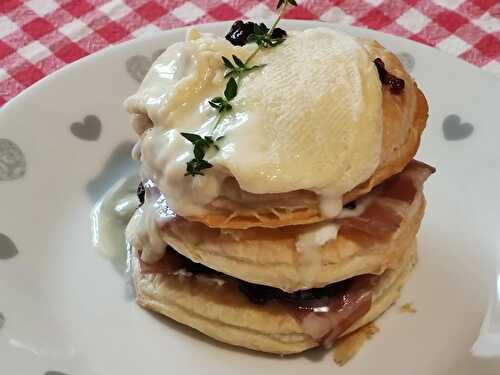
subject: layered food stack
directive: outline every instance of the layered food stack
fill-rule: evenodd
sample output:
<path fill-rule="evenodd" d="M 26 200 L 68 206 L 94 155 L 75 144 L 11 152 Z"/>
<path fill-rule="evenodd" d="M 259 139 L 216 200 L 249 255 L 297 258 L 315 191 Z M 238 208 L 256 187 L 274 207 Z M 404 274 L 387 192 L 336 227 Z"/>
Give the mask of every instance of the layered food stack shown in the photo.
<path fill-rule="evenodd" d="M 397 57 L 377 43 L 324 28 L 293 32 L 237 21 L 225 39 L 190 31 L 185 42 L 173 44 L 154 63 L 138 91 L 124 102 L 133 119 L 133 125 L 140 138 L 133 155 L 142 162 L 142 182 L 138 191 L 141 203 L 127 228 L 127 238 L 132 247 L 134 278 L 139 304 L 227 343 L 261 351 L 284 354 L 300 352 L 319 345 L 331 346 L 335 340 L 375 320 L 396 300 L 416 260 L 416 235 L 426 206 L 421 185 L 435 169 L 414 159 L 427 118 L 427 101 Z"/>

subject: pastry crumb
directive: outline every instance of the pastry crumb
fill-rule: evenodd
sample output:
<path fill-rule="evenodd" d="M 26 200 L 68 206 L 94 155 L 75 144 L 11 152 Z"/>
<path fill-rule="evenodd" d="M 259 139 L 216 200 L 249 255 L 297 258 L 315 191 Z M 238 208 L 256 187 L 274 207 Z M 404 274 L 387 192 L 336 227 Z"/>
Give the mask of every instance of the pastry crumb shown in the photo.
<path fill-rule="evenodd" d="M 411 303 L 406 303 L 400 307 L 400 313 L 415 314 L 417 311 L 413 306 Z"/>
<path fill-rule="evenodd" d="M 370 323 L 344 337 L 338 340 L 335 346 L 333 354 L 333 358 L 336 363 L 341 367 L 357 354 L 365 342 L 369 339 L 376 333 L 380 330 L 374 323 Z"/>

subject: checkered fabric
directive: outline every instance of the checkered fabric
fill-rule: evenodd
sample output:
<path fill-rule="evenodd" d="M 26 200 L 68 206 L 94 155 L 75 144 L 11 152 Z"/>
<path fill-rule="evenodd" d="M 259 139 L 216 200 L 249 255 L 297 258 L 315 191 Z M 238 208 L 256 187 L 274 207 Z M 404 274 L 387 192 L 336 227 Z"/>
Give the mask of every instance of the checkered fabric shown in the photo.
<path fill-rule="evenodd" d="M 273 14 L 276 1 L 240 0 L 61 0 L 0 0 L 0 107 L 18 93 L 43 77 L 67 64 L 110 45 L 166 29 L 187 25 L 249 17 L 268 17 Z M 500 0 L 301 0 L 299 5 L 287 11 L 286 18 L 303 19 L 318 19 L 329 22 L 346 23 L 378 30 L 408 38 L 436 47 L 485 69 L 500 77 Z"/>

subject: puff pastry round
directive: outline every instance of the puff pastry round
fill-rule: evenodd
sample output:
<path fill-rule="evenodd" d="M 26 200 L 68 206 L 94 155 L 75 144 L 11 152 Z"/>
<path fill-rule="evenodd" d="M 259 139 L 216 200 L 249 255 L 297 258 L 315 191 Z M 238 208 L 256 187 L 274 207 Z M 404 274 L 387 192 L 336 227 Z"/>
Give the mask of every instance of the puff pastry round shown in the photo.
<path fill-rule="evenodd" d="M 389 177 L 401 171 L 413 158 L 419 146 L 421 135 L 425 127 L 428 116 L 428 105 L 425 97 L 397 57 L 374 40 L 360 39 L 363 45 L 372 59 L 381 58 L 387 70 L 405 81 L 405 86 L 400 94 L 392 94 L 388 86 L 382 86 L 383 94 L 383 134 L 382 149 L 379 166 L 371 177 L 343 196 L 343 202 L 347 203 L 365 194 Z M 276 194 L 252 194 L 241 190 L 234 178 L 228 178 L 223 187 L 225 193 L 207 206 L 208 212 L 201 216 L 185 217 L 189 220 L 201 222 L 210 227 L 240 229 L 255 227 L 266 227 L 270 228 L 319 222 L 325 219 L 321 214 L 319 197 L 311 191 L 299 190 Z"/>
<path fill-rule="evenodd" d="M 194 278 L 187 279 L 176 276 L 168 276 L 161 274 L 141 274 L 137 252 L 133 258 L 133 271 L 138 303 L 142 306 L 189 326 L 219 341 L 233 345 L 264 352 L 282 354 L 298 353 L 320 344 L 306 333 L 294 317 L 281 304 L 258 305 L 250 303 L 235 287 L 216 286 L 212 283 Z M 372 305 L 369 311 L 341 335 L 345 335 L 373 321 L 389 308 L 396 300 L 416 261 L 416 241 L 414 240 L 405 248 L 400 250 L 401 256 L 395 267 L 386 271 L 382 276 L 373 293 Z"/>

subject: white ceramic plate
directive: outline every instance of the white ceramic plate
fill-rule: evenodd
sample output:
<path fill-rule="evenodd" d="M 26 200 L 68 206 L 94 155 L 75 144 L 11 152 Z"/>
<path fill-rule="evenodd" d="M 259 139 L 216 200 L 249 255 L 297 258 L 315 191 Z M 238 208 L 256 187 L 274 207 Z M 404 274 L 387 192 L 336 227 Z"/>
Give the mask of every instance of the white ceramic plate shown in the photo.
<path fill-rule="evenodd" d="M 469 351 L 476 338 L 495 283 L 495 255 L 499 245 L 500 203 L 499 143 L 500 137 L 500 81 L 486 73 L 433 49 L 409 41 L 367 30 L 322 24 L 373 38 L 402 55 L 430 102 L 430 117 L 418 158 L 438 168 L 426 185 L 428 209 L 419 237 L 419 262 L 398 303 L 412 302 L 418 311 L 415 315 L 401 314 L 397 305 L 377 322 L 381 330 L 352 361 L 342 368 L 336 368 L 329 353 L 318 350 L 289 358 L 262 355 L 219 344 L 175 323 L 142 310 L 127 296 L 124 278 L 118 270 L 92 247 L 89 225 L 89 213 L 94 202 L 118 177 L 131 173 L 137 167 L 128 156 L 135 137 L 121 102 L 135 90 L 155 51 L 184 38 L 185 29 L 167 31 L 149 39 L 136 40 L 108 49 L 69 66 L 43 80 L 8 103 L 0 113 L 0 373 L 29 375 L 52 374 L 84 375 L 173 374 L 354 374 L 371 373 L 388 375 L 483 374 L 498 375 L 500 370 L 487 370 L 484 360 L 471 358 Z M 285 21 L 282 25 L 289 30 L 318 26 L 316 22 Z M 199 26 L 202 30 L 224 35 L 231 23 Z"/>

